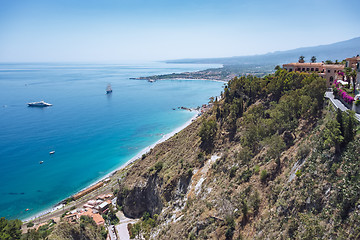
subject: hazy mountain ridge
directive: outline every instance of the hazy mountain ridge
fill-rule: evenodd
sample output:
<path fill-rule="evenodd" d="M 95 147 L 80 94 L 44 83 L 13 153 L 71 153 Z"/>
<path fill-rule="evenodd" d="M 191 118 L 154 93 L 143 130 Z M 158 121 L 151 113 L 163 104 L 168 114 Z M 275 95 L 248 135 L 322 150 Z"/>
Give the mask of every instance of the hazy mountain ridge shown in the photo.
<path fill-rule="evenodd" d="M 168 60 L 167 63 L 197 63 L 233 65 L 244 64 L 281 64 L 289 62 L 296 62 L 299 56 L 301 55 L 305 56 L 305 60 L 309 61 L 312 56 L 316 56 L 319 61 L 332 60 L 336 60 L 336 59 L 340 61 L 348 57 L 351 57 L 355 55 L 360 54 L 360 37 L 335 43 L 310 47 L 305 47 L 284 51 L 279 51 L 258 55 L 242 56 L 238 56 L 222 58 L 210 58 L 188 59 Z"/>

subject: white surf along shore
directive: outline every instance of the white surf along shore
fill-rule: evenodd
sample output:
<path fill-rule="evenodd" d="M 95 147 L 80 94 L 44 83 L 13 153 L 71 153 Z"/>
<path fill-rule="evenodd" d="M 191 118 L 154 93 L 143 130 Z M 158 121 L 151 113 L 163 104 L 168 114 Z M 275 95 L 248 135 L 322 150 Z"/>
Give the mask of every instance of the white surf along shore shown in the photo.
<path fill-rule="evenodd" d="M 151 149 L 155 147 L 156 145 L 161 143 L 167 140 L 191 124 L 198 116 L 200 112 L 201 111 L 195 110 L 191 110 L 195 113 L 194 114 L 189 120 L 182 125 L 171 132 L 163 135 L 161 139 L 160 139 L 154 143 L 143 149 L 133 157 L 125 163 L 118 168 L 107 174 L 99 179 L 95 180 L 94 182 L 75 193 L 70 196 L 72 196 L 75 194 L 80 192 L 108 178 L 115 174 L 116 172 L 123 169 L 135 161 L 141 158 L 143 154 L 145 154 L 149 153 Z M 54 206 L 39 213 L 34 214 L 34 215 L 22 220 L 25 222 L 31 221 L 50 213 L 51 213 L 63 208 L 64 205 L 61 203 L 59 203 Z"/>

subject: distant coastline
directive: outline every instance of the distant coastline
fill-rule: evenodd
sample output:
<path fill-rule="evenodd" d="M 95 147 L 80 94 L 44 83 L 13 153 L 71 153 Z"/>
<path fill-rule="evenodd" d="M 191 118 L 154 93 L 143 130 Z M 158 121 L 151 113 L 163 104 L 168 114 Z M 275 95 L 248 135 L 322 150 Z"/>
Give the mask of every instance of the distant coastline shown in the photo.
<path fill-rule="evenodd" d="M 270 65 L 248 64 L 240 64 L 236 65 L 224 65 L 220 68 L 212 68 L 198 71 L 190 72 L 175 73 L 155 75 L 149 76 L 144 76 L 133 78 L 129 78 L 135 80 L 145 80 L 153 82 L 159 80 L 207 80 L 216 81 L 227 82 L 234 78 L 234 77 L 246 75 L 252 75 L 262 77 L 266 75 L 274 72 L 275 65 L 271 64 Z"/>
<path fill-rule="evenodd" d="M 182 80 L 186 79 L 191 80 L 210 80 L 226 82 L 238 75 L 234 72 L 224 70 L 224 68 L 217 68 L 215 69 L 208 69 L 200 71 L 190 72 L 176 73 L 157 75 L 142 77 L 134 78 L 130 78 L 130 79 L 154 81 L 159 80 Z"/>
<path fill-rule="evenodd" d="M 156 79 L 149 79 L 145 77 L 141 78 L 129 78 L 132 80 L 146 80 L 150 81 L 155 82 L 158 80 L 160 81 L 163 80 L 167 80 L 172 81 L 170 80 L 179 81 L 210 81 L 217 82 L 226 83 L 229 81 L 223 80 L 212 79 L 200 78 L 174 78 L 160 79 L 154 80 Z"/>

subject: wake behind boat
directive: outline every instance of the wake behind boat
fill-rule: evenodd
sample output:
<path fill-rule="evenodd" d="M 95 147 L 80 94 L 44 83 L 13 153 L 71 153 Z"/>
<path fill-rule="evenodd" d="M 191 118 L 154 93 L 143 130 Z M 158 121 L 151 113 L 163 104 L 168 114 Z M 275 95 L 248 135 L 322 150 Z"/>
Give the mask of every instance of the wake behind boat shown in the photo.
<path fill-rule="evenodd" d="M 28 103 L 28 106 L 31 107 L 45 107 L 52 106 L 52 104 L 44 102 L 45 101 L 42 101 L 38 102 L 32 102 Z"/>

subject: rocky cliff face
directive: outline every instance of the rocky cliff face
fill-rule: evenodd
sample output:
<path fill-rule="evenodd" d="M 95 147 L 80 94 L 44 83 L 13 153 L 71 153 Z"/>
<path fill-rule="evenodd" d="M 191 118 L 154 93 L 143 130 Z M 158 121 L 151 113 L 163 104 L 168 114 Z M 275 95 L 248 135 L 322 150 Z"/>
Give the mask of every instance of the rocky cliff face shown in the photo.
<path fill-rule="evenodd" d="M 161 212 L 164 207 L 170 202 L 184 197 L 188 190 L 192 175 L 192 170 L 202 163 L 200 162 L 195 162 L 194 156 L 196 156 L 199 150 L 199 138 L 197 133 L 199 122 L 194 122 L 185 129 L 168 140 L 158 145 L 152 149 L 150 153 L 145 155 L 131 166 L 126 173 L 125 177 L 119 181 L 120 186 L 117 203 L 122 206 L 124 214 L 128 217 L 135 218 L 142 217 L 146 211 L 152 216 Z"/>
<path fill-rule="evenodd" d="M 119 192 L 117 201 L 118 205 L 123 207 L 123 211 L 126 216 L 132 218 L 141 218 L 146 211 L 152 216 L 161 212 L 165 203 L 183 197 L 187 192 L 190 181 L 192 175 L 190 171 L 186 174 L 178 177 L 174 179 L 169 183 L 164 186 L 163 181 L 157 174 L 151 175 L 144 179 L 140 182 L 136 183 L 130 190 L 124 186 L 121 187 Z"/>
<path fill-rule="evenodd" d="M 172 200 L 176 200 L 182 197 L 188 192 L 188 188 L 191 180 L 192 174 L 191 170 L 189 172 L 174 179 L 169 184 L 164 187 L 163 193 L 164 199 L 168 202 Z"/>
<path fill-rule="evenodd" d="M 151 215 L 158 214 L 161 212 L 163 206 L 159 190 L 160 189 L 158 176 L 155 174 L 146 179 L 142 182 L 137 183 L 132 189 L 126 189 L 124 186 L 119 192 L 118 201 L 118 205 L 122 206 L 125 216 L 132 218 L 139 218 L 146 212 L 150 213 Z"/>

